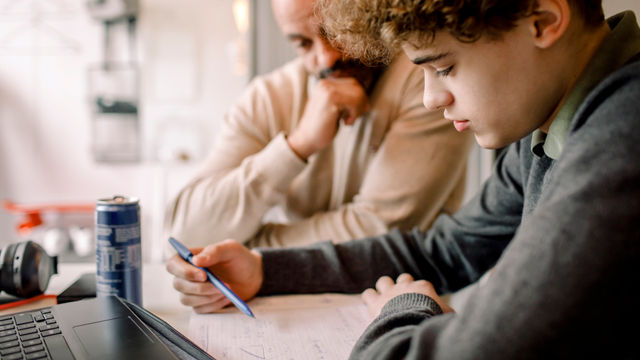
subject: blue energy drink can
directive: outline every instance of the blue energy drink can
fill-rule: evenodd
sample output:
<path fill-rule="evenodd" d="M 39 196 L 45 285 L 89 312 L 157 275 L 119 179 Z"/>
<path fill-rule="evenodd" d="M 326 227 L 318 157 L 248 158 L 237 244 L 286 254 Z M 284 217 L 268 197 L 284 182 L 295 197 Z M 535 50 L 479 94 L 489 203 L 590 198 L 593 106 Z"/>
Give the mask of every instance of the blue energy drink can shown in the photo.
<path fill-rule="evenodd" d="M 140 211 L 138 199 L 117 195 L 110 198 L 98 199 L 95 210 L 95 223 L 97 268 L 96 277 L 96 292 L 98 296 L 116 295 L 142 306 L 142 277 Z"/>

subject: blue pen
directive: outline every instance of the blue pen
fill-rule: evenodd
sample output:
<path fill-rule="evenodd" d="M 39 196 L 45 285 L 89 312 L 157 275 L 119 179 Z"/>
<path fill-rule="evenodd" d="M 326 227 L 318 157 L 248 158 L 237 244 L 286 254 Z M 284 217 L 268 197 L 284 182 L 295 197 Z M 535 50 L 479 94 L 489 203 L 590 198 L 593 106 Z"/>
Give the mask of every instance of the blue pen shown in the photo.
<path fill-rule="evenodd" d="M 246 303 L 241 299 L 230 289 L 212 273 L 206 268 L 195 265 L 192 260 L 193 254 L 182 244 L 177 240 L 171 237 L 168 240 L 182 258 L 194 266 L 205 271 L 206 274 L 209 281 L 229 299 L 237 308 L 250 317 L 255 317 Z"/>

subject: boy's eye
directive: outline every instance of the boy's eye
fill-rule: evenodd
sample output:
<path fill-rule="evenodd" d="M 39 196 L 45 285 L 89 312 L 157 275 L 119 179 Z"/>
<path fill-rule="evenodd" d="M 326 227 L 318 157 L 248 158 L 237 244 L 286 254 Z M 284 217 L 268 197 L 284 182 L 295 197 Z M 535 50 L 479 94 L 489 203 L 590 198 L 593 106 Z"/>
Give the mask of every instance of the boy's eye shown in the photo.
<path fill-rule="evenodd" d="M 445 69 L 441 70 L 437 70 L 435 71 L 435 75 L 438 77 L 445 77 L 448 75 L 449 75 L 453 68 L 453 65 Z"/>

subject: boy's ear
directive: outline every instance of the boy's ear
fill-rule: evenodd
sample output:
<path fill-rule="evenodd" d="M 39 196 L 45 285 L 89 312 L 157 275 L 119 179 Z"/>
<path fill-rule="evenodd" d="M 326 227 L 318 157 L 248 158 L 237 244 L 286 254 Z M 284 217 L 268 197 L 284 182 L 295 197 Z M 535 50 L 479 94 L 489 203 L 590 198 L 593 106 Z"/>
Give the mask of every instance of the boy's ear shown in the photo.
<path fill-rule="evenodd" d="M 566 33 L 568 27 L 571 19 L 571 11 L 567 0 L 537 0 L 537 7 L 529 18 L 529 26 L 535 45 L 541 48 L 547 48 L 554 44 L 562 35 Z"/>

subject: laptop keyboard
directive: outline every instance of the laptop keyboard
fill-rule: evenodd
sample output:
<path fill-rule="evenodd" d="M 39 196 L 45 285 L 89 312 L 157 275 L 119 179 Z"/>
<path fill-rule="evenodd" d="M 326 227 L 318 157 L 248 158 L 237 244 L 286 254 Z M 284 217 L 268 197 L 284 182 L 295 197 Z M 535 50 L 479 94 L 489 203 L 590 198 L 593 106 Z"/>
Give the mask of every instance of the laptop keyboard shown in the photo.
<path fill-rule="evenodd" d="M 17 314 L 0 318 L 0 360 L 33 359 L 73 359 L 68 347 L 54 318 L 50 308 L 44 308 L 39 310 Z"/>

